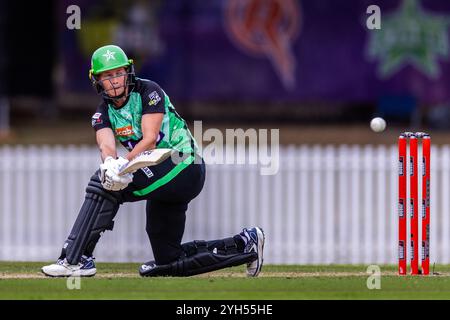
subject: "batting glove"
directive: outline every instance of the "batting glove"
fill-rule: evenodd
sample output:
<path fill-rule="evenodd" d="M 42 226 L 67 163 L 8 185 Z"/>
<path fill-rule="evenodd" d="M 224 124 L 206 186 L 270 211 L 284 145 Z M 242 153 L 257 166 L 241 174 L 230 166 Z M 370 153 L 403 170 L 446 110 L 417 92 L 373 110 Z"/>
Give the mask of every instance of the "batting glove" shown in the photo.
<path fill-rule="evenodd" d="M 105 189 L 113 191 L 119 191 L 125 189 L 128 185 L 133 179 L 133 175 L 131 173 L 121 176 L 118 175 L 120 168 L 128 162 L 128 160 L 122 157 L 115 159 L 109 156 L 105 160 L 100 166 L 100 179 L 102 184 Z"/>

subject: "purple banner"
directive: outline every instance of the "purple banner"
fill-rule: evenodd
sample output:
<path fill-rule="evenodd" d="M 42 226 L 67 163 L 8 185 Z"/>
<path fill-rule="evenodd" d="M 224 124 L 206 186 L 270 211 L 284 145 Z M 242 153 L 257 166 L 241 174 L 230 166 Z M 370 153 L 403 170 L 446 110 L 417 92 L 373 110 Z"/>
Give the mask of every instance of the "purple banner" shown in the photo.
<path fill-rule="evenodd" d="M 426 103 L 439 103 L 450 99 L 450 65 L 449 60 L 450 2 L 445 0 L 396 0 L 372 1 L 350 0 L 343 1 L 327 0 L 316 1 L 270 0 L 153 1 L 119 4 L 115 1 L 87 0 L 76 2 L 81 12 L 81 30 L 69 30 L 66 26 L 66 8 L 75 2 L 66 0 L 60 3 L 61 29 L 60 47 L 61 65 L 64 75 L 63 90 L 82 93 L 91 89 L 87 76 L 92 52 L 99 46 L 112 43 L 121 46 L 135 62 L 138 75 L 156 81 L 174 98 L 192 101 L 308 101 L 312 100 L 335 101 L 374 101 L 385 95 L 411 95 Z M 367 10 L 373 3 L 379 7 L 379 29 L 368 29 L 377 23 L 376 11 Z"/>

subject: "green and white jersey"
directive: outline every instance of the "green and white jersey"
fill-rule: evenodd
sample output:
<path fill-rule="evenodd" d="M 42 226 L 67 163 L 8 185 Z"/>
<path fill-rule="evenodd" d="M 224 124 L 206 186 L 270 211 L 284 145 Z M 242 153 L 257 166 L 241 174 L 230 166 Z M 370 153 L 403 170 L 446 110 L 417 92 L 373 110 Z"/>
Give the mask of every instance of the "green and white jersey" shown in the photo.
<path fill-rule="evenodd" d="M 125 104 L 121 107 L 117 108 L 111 103 L 104 101 L 98 106 L 96 112 L 92 117 L 92 126 L 96 131 L 105 128 L 111 128 L 116 138 L 130 152 L 143 137 L 141 123 L 142 115 L 152 113 L 164 113 L 163 120 L 157 141 L 157 148 L 171 148 L 186 153 L 195 153 L 198 149 L 197 145 L 185 121 L 176 111 L 170 100 L 169 96 L 160 88 L 158 84 L 152 81 L 144 79 L 136 78 L 135 88 L 128 97 Z"/>

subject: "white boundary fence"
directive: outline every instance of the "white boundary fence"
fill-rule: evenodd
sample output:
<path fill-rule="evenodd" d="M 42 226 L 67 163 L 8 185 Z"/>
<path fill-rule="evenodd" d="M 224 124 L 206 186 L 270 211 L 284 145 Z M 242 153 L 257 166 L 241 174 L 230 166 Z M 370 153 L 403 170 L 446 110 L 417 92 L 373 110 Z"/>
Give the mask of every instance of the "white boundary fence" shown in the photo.
<path fill-rule="evenodd" d="M 397 146 L 305 146 L 280 148 L 280 169 L 276 175 L 264 176 L 256 165 L 208 165 L 206 184 L 201 194 L 190 203 L 184 241 L 227 237 L 237 233 L 245 226 L 260 225 L 266 232 L 265 262 L 279 264 L 380 263 L 397 263 Z M 0 146 L 0 260 L 55 260 L 84 199 L 84 191 L 91 174 L 97 169 L 100 159 L 96 147 Z M 95 252 L 98 261 L 124 261 L 143 262 L 153 257 L 145 229 L 145 203 L 123 204 L 116 218 L 114 231 L 104 233 Z M 433 147 L 431 153 L 431 263 L 450 263 L 450 146 Z"/>

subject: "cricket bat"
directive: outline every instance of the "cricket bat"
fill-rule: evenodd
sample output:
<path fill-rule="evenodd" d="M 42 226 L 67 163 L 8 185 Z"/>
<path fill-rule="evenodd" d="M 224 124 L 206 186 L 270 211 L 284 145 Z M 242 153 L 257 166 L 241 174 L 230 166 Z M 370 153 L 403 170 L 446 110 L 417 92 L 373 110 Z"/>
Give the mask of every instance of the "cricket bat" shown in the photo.
<path fill-rule="evenodd" d="M 149 166 L 153 166 L 158 164 L 162 162 L 171 156 L 174 151 L 174 149 L 162 148 L 160 149 L 155 149 L 143 152 L 139 154 L 120 169 L 118 175 L 121 176 L 129 173 L 133 173 L 142 168 Z"/>

